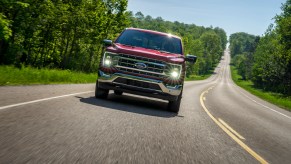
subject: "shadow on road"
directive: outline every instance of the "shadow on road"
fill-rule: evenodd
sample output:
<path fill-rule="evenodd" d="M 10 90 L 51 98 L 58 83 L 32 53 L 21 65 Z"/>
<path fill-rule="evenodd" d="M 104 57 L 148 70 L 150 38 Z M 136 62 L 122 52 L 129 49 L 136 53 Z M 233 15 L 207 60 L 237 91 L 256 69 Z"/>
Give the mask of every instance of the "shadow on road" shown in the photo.
<path fill-rule="evenodd" d="M 89 104 L 98 106 L 112 109 L 117 110 L 134 113 L 152 116 L 168 118 L 175 117 L 177 116 L 177 114 L 172 112 L 167 111 L 167 102 L 159 101 L 151 99 L 143 98 L 132 96 L 126 95 L 118 96 L 114 94 L 109 94 L 108 99 L 97 99 L 94 97 L 89 97 L 85 98 L 76 96 L 76 98 L 79 98 L 81 102 Z"/>

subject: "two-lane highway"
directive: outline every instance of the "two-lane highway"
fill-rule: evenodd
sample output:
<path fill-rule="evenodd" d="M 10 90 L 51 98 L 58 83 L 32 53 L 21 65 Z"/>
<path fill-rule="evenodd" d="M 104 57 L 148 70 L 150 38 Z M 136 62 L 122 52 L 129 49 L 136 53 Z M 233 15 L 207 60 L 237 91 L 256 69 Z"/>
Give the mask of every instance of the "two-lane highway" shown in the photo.
<path fill-rule="evenodd" d="M 260 162 L 281 163 L 290 163 L 291 159 L 291 113 L 256 98 L 233 84 L 230 77 L 229 68 L 229 54 L 227 50 L 223 59 L 216 70 L 214 75 L 207 80 L 187 82 L 184 89 L 180 112 L 176 114 L 166 111 L 167 103 L 163 101 L 126 94 L 121 96 L 110 94 L 108 100 L 98 100 L 94 98 L 94 84 L 70 85 L 48 85 L 5 87 L 0 87 L 0 163 L 256 163 Z M 252 153 L 245 148 L 251 149 L 255 154 Z M 239 144 L 236 138 L 244 144 Z M 256 157 L 262 157 L 261 161 Z"/>
<path fill-rule="evenodd" d="M 226 124 L 225 127 L 230 126 L 232 130 L 235 130 L 234 134 L 254 151 L 267 161 L 271 163 L 291 163 L 291 156 L 291 117 L 290 112 L 283 110 L 252 95 L 234 84 L 231 78 L 230 70 L 229 66 L 230 60 L 229 52 L 226 50 L 224 60 L 221 61 L 220 69 L 218 77 L 220 79 L 212 86 L 214 87 L 205 94 L 205 101 L 206 107 L 215 118 L 217 120 L 222 124 Z"/>

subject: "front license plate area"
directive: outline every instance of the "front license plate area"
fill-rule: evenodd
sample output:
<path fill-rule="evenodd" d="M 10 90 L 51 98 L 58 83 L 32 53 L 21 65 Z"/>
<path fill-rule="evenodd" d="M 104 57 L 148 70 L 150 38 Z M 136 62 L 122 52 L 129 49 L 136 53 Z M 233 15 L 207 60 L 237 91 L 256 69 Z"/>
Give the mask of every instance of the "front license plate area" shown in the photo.
<path fill-rule="evenodd" d="M 127 85 L 128 85 L 144 88 L 149 88 L 149 83 L 142 82 L 128 79 L 126 81 Z"/>

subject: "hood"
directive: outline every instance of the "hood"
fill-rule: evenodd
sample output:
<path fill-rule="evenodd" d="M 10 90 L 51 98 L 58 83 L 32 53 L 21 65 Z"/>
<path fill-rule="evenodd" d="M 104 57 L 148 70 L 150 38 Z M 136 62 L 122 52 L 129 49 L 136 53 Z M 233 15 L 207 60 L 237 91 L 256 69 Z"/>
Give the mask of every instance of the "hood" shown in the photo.
<path fill-rule="evenodd" d="M 106 48 L 106 51 L 110 51 L 110 52 L 126 54 L 131 55 L 139 56 L 143 57 L 150 58 L 167 62 L 177 64 L 181 64 L 185 62 L 184 56 L 180 54 L 173 54 L 161 52 L 157 50 L 148 49 L 139 47 L 127 46 L 125 46 L 117 43 L 112 46 Z"/>

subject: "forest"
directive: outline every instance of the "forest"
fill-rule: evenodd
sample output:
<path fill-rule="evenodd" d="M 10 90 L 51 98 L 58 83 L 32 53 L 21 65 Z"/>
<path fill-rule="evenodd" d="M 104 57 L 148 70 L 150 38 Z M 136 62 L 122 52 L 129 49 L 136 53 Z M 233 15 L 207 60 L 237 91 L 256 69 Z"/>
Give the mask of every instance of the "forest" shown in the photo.
<path fill-rule="evenodd" d="M 239 74 L 242 76 L 243 80 L 250 80 L 254 83 L 255 87 L 262 89 L 266 91 L 270 91 L 283 94 L 289 96 L 291 95 L 291 0 L 287 0 L 286 4 L 281 5 L 282 13 L 274 17 L 275 21 L 275 24 L 270 25 L 263 36 L 255 36 L 250 34 L 244 33 L 235 33 L 231 35 L 229 40 L 232 59 L 233 64 L 237 69 Z"/>
<path fill-rule="evenodd" d="M 40 1 L 26 0 L 21 1 L 15 0 L 0 0 L 0 65 L 14 65 L 20 68 L 24 66 L 29 66 L 37 68 L 53 68 L 86 72 L 96 72 L 102 51 L 103 46 L 102 39 L 109 39 L 114 40 L 119 33 L 127 27 L 135 27 L 164 32 L 171 33 L 182 37 L 185 50 L 185 54 L 190 54 L 198 56 L 198 61 L 196 65 L 188 67 L 187 72 L 188 76 L 192 74 L 201 75 L 209 74 L 219 61 L 227 44 L 227 37 L 225 31 L 218 27 L 209 27 L 197 26 L 194 24 L 185 24 L 177 21 L 173 22 L 167 21 L 160 17 L 154 18 L 150 16 L 144 16 L 141 12 L 133 13 L 127 10 L 127 0 L 38 0 Z"/>
<path fill-rule="evenodd" d="M 98 68 L 98 62 L 102 49 L 102 40 L 106 38 L 113 38 L 125 28 L 130 25 L 129 19 L 127 15 L 127 0 L 37 0 L 25 0 L 21 1 L 15 0 L 0 0 L 0 64 L 20 66 L 27 65 L 38 68 L 53 68 L 66 69 L 85 72 L 95 72 Z"/>

